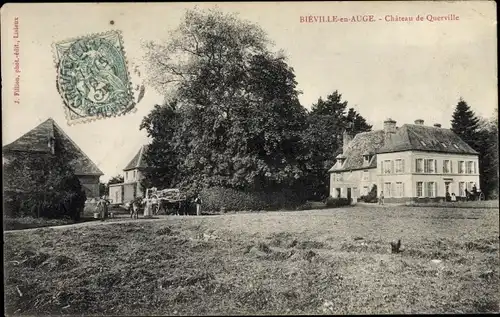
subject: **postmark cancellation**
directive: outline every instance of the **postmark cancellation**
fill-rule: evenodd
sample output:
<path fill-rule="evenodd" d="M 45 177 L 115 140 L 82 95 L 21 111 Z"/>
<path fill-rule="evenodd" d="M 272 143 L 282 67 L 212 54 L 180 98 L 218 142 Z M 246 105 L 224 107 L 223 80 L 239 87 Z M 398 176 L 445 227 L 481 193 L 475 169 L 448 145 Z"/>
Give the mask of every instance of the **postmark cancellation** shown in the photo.
<path fill-rule="evenodd" d="M 93 121 L 97 119 L 119 116 L 135 111 L 135 102 L 122 39 L 120 31 L 113 30 L 107 32 L 85 36 L 59 42 L 53 44 L 54 55 L 57 71 L 57 77 L 56 82 L 58 91 L 62 98 L 68 124 L 72 124 Z"/>

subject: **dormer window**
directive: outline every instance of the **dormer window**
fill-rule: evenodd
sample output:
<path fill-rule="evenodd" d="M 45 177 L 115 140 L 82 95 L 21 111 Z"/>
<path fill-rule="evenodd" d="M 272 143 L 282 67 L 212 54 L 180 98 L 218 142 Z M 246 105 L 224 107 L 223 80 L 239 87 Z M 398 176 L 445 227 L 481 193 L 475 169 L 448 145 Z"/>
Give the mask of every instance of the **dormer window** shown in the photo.
<path fill-rule="evenodd" d="M 346 158 L 343 154 L 339 154 L 336 158 L 338 163 L 339 163 L 339 164 L 341 167 L 344 163 L 346 159 Z"/>
<path fill-rule="evenodd" d="M 373 156 L 373 154 L 367 151 L 362 154 L 363 158 L 363 161 L 364 165 L 368 165 L 370 162 Z"/>

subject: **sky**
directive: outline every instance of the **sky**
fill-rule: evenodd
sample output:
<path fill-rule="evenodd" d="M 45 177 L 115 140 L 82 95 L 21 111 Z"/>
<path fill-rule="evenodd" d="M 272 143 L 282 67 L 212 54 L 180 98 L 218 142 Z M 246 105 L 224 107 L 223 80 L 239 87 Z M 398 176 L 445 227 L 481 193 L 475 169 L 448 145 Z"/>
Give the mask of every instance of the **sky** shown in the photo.
<path fill-rule="evenodd" d="M 273 50 L 284 49 L 289 63 L 294 69 L 302 104 L 308 109 L 320 97 L 324 97 L 336 90 L 376 129 L 382 128 L 383 122 L 388 116 L 401 125 L 421 118 L 429 125 L 440 122 L 444 128 L 449 128 L 452 113 L 461 96 L 479 116 L 492 117 L 497 107 L 497 74 L 496 3 L 488 1 L 434 2 L 371 2 L 206 3 L 36 4 L 8 4 L 1 7 L 2 38 L 2 145 L 10 143 L 51 116 L 104 173 L 100 181 L 105 181 L 121 172 L 142 145 L 148 143 L 146 132 L 138 129 L 142 119 L 155 105 L 163 102 L 164 97 L 146 85 L 146 93 L 132 114 L 68 126 L 63 107 L 63 102 L 56 89 L 56 67 L 53 51 L 53 43 L 110 30 L 121 30 L 133 86 L 141 84 L 144 78 L 134 73 L 131 68 L 142 63 L 144 54 L 141 41 L 165 42 L 170 32 L 178 26 L 186 9 L 196 6 L 202 9 L 216 6 L 223 11 L 238 13 L 240 18 L 260 25 L 274 43 Z M 374 22 L 302 22 L 320 16 L 325 20 L 373 15 Z M 19 50 L 19 73 L 15 73 L 14 56 L 16 42 Z M 19 74 L 19 97 L 14 96 L 15 76 Z M 453 19 L 430 22 L 428 18 L 442 16 Z M 413 21 L 389 21 L 412 16 Z M 416 21 L 417 16 L 423 17 L 423 21 Z M 20 35 L 14 40 L 15 31 Z"/>

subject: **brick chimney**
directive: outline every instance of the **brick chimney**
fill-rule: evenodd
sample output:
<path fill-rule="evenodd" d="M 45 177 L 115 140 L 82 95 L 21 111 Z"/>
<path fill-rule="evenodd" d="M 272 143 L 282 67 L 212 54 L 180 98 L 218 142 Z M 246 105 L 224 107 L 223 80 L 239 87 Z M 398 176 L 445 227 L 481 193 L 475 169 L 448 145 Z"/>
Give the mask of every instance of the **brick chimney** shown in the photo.
<path fill-rule="evenodd" d="M 441 124 L 437 123 L 436 124 L 435 122 L 434 127 L 441 128 Z"/>
<path fill-rule="evenodd" d="M 343 145 L 342 149 L 343 153 L 346 153 L 347 148 L 349 144 L 353 138 L 351 134 L 346 130 L 344 130 L 343 135 Z"/>
<path fill-rule="evenodd" d="M 424 120 L 420 119 L 416 119 L 414 123 L 417 125 L 424 125 Z"/>
<path fill-rule="evenodd" d="M 390 118 L 389 118 L 384 121 L 384 130 L 385 134 L 397 133 L 396 132 L 396 121 L 395 121 Z"/>

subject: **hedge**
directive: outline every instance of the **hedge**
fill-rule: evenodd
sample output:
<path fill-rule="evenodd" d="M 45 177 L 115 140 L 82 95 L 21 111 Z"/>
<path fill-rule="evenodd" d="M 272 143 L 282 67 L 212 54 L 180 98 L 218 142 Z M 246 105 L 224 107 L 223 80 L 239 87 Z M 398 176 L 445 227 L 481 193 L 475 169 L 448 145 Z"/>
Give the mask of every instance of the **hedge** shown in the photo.
<path fill-rule="evenodd" d="M 250 211 L 267 210 L 294 209 L 306 202 L 305 196 L 300 192 L 289 189 L 261 192 L 251 192 L 219 187 L 214 187 L 201 190 L 202 210 L 210 212 L 231 211 Z"/>
<path fill-rule="evenodd" d="M 338 207 L 347 206 L 351 204 L 352 199 L 344 198 L 338 198 L 328 197 L 325 203 L 327 207 L 332 208 Z"/>

